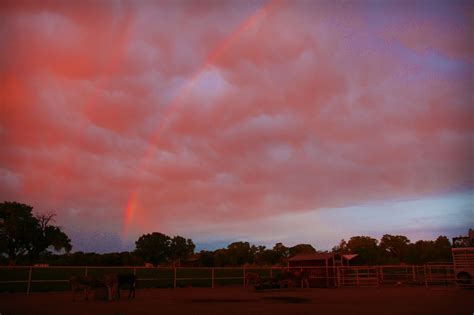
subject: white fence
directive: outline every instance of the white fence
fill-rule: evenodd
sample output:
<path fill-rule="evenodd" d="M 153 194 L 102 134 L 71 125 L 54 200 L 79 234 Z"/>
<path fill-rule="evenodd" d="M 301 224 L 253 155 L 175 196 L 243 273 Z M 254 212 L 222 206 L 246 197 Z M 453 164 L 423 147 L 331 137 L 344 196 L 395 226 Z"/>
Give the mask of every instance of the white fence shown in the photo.
<path fill-rule="evenodd" d="M 176 288 L 186 286 L 196 286 L 211 287 L 231 285 L 245 285 L 245 277 L 248 272 L 257 273 L 264 282 L 273 278 L 287 268 L 281 267 L 257 267 L 239 268 L 225 267 L 221 268 L 181 267 L 174 268 L 168 267 L 151 268 L 139 267 L 57 266 L 46 267 L 24 266 L 0 266 L 0 292 L 24 292 L 28 293 L 38 291 L 58 291 L 68 289 L 69 278 L 74 275 L 91 275 L 98 276 L 110 273 L 118 273 L 131 272 L 138 276 L 138 287 L 161 287 Z M 439 285 L 456 285 L 453 265 L 427 265 L 423 266 L 405 265 L 394 265 L 392 266 L 346 266 L 312 267 L 292 267 L 288 269 L 308 270 L 310 275 L 309 280 L 311 287 L 332 287 L 398 285 L 422 285 L 426 286 Z"/>

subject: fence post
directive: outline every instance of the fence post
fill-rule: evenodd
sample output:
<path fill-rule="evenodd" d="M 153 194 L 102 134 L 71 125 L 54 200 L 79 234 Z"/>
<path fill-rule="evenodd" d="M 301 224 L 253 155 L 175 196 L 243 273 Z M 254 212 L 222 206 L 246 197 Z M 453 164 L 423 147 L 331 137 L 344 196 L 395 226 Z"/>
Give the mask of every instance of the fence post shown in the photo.
<path fill-rule="evenodd" d="M 270 267 L 270 278 L 273 279 L 273 269 L 274 268 Z"/>
<path fill-rule="evenodd" d="M 85 276 L 88 276 L 88 268 L 86 265 L 85 270 Z"/>
<path fill-rule="evenodd" d="M 30 265 L 28 280 L 27 291 L 27 295 L 31 294 L 30 293 L 31 284 L 32 272 L 33 267 L 31 266 Z"/>
<path fill-rule="evenodd" d="M 326 274 L 325 273 L 326 279 L 326 287 L 329 287 L 329 278 L 328 265 L 328 261 L 326 258 L 325 262 L 325 266 Z"/>
<path fill-rule="evenodd" d="M 341 266 L 336 266 L 336 275 L 337 285 L 335 286 L 339 287 L 341 286 L 340 271 Z"/>
<path fill-rule="evenodd" d="M 136 267 L 135 268 L 134 266 L 133 273 L 136 277 Z"/>
<path fill-rule="evenodd" d="M 376 265 L 375 269 L 376 271 L 376 284 L 378 288 L 380 285 L 381 285 L 379 275 L 379 269 Z"/>
<path fill-rule="evenodd" d="M 416 266 L 412 265 L 412 269 L 413 283 L 416 283 L 416 276 L 415 267 Z"/>
<path fill-rule="evenodd" d="M 174 286 L 173 284 L 174 289 L 176 289 L 177 279 L 176 278 L 177 276 L 176 267 L 174 267 Z"/>
<path fill-rule="evenodd" d="M 356 283 L 358 287 L 359 285 L 359 273 L 357 268 L 356 270 Z"/>
<path fill-rule="evenodd" d="M 243 270 L 243 282 L 245 288 L 246 285 L 246 268 L 244 265 Z"/>
<path fill-rule="evenodd" d="M 424 273 L 425 283 L 425 287 L 428 287 L 427 271 L 426 265 L 424 265 Z"/>
<path fill-rule="evenodd" d="M 212 268 L 212 276 L 211 274 L 212 278 L 211 283 L 211 287 L 214 288 L 215 286 L 214 282 L 215 276 L 215 270 L 216 269 Z"/>

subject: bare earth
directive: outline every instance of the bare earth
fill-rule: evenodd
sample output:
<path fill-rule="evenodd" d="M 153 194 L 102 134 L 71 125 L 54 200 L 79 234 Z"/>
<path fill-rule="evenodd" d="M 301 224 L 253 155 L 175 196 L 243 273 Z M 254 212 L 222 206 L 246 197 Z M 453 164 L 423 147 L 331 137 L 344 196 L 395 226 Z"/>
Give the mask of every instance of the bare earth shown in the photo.
<path fill-rule="evenodd" d="M 111 314 L 115 315 L 134 314 L 223 314 L 227 315 L 238 314 L 343 314 L 418 314 L 443 315 L 460 314 L 469 315 L 474 314 L 474 290 L 464 290 L 456 288 L 427 288 L 423 287 L 411 288 L 398 287 L 392 288 L 297 289 L 263 292 L 241 287 L 213 288 L 148 289 L 137 290 L 136 300 L 125 300 L 127 291 L 122 291 L 122 300 L 110 302 L 99 300 L 84 301 L 80 295 L 74 303 L 70 292 L 52 293 L 34 293 L 29 296 L 22 294 L 0 294 L 0 315 L 29 314 L 98 314 L 102 315 Z"/>

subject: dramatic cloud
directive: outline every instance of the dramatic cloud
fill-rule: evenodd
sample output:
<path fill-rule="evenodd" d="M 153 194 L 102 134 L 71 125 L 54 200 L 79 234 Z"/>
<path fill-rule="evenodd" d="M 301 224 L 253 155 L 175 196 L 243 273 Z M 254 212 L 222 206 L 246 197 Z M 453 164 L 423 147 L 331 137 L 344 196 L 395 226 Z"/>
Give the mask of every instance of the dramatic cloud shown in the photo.
<path fill-rule="evenodd" d="M 396 216 L 397 200 L 419 199 L 425 213 L 429 213 L 433 196 L 447 200 L 456 194 L 458 222 L 418 227 L 422 230 L 450 233 L 474 223 L 466 204 L 472 203 L 473 177 L 473 83 L 472 6 L 466 2 L 358 3 L 311 2 L 207 1 L 119 2 L 62 2 L 6 1 L 0 7 L 0 39 L 4 47 L 0 55 L 1 86 L 0 131 L 0 198 L 32 204 L 39 211 L 56 210 L 59 223 L 76 236 L 77 249 L 116 250 L 111 244 L 121 238 L 126 247 L 141 234 L 156 231 L 195 237 L 205 243 L 236 239 L 297 242 L 309 238 L 314 227 L 325 246 L 348 235 L 336 236 L 326 228 L 336 218 L 343 222 L 353 222 L 353 212 L 376 214 L 370 206 L 360 208 L 360 204 L 380 203 L 377 213 L 390 219 L 375 222 L 379 229 L 362 229 L 363 224 L 343 229 L 356 233 L 382 233 L 384 226 L 416 235 L 427 235 L 407 227 L 418 216 Z M 292 235 L 285 226 L 302 222 L 301 229 Z M 98 237 L 104 239 L 103 244 L 87 244 Z"/>

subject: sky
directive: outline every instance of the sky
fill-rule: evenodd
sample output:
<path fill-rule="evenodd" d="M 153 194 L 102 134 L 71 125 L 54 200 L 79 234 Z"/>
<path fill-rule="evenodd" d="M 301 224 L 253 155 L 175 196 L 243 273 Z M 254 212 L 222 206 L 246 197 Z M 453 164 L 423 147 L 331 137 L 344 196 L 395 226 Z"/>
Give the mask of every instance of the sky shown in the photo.
<path fill-rule="evenodd" d="M 1 1 L 0 10 L 0 201 L 15 201 L 31 205 L 39 213 L 56 212 L 56 223 L 71 237 L 74 251 L 110 252 L 134 249 L 134 242 L 143 234 L 157 232 L 191 238 L 199 249 L 217 249 L 237 240 L 270 247 L 279 241 L 288 246 L 306 242 L 323 251 L 356 234 L 380 238 L 383 234 L 406 235 L 412 241 L 464 235 L 474 224 L 474 142 L 473 101 L 474 92 L 473 3 L 469 1 L 213 1 Z"/>

